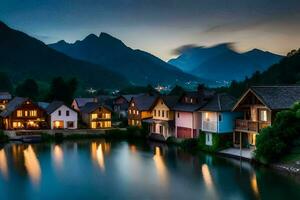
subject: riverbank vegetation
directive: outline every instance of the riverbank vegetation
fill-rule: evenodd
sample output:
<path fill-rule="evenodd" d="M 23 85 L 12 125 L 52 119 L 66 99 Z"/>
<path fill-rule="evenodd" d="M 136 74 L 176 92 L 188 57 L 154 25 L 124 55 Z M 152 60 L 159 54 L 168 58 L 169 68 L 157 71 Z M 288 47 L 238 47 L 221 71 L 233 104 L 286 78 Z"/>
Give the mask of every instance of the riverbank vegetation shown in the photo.
<path fill-rule="evenodd" d="M 259 161 L 266 164 L 269 163 L 281 161 L 281 160 L 290 156 L 294 159 L 298 156 L 300 157 L 300 153 L 299 149 L 300 145 L 300 103 L 298 102 L 289 110 L 279 112 L 276 116 L 273 125 L 267 128 L 263 129 L 257 137 L 257 141 L 255 153 L 255 158 Z"/>

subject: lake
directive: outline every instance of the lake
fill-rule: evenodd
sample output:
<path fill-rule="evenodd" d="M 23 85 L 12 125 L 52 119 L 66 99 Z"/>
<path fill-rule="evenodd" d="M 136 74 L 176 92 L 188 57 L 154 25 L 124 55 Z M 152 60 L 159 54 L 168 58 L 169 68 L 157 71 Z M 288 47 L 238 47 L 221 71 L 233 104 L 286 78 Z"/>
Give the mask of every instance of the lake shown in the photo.
<path fill-rule="evenodd" d="M 41 144 L 20 144 L 10 143 L 0 148 L 0 199 L 87 199 L 221 199 L 281 199 L 285 198 L 292 199 L 300 199 L 300 184 L 290 177 L 281 175 L 269 169 L 261 167 L 254 167 L 247 162 L 206 154 L 192 155 L 176 147 L 172 147 L 157 143 L 110 142 L 103 140 L 85 140 L 83 141 L 68 141 L 58 144 L 53 143 Z"/>

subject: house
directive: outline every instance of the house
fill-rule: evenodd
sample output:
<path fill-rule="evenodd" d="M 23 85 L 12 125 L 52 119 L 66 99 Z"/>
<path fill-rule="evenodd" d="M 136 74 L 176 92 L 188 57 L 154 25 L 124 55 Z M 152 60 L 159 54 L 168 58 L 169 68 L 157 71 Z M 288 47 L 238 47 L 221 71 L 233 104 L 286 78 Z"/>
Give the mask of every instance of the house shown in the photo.
<path fill-rule="evenodd" d="M 78 119 L 78 113 L 74 110 L 65 105 L 63 102 L 59 101 L 52 101 L 54 102 L 50 103 L 46 109 L 46 111 L 48 115 L 48 120 L 51 129 L 77 129 Z"/>
<path fill-rule="evenodd" d="M 165 140 L 169 137 L 171 136 L 175 136 L 175 113 L 173 109 L 176 104 L 178 100 L 178 97 L 174 96 L 163 96 L 157 98 L 152 106 L 151 110 L 153 118 L 144 120 L 145 123 L 146 121 L 149 125 L 150 135 L 157 139 L 160 139 Z"/>
<path fill-rule="evenodd" d="M 6 107 L 6 106 L 8 103 L 12 98 L 11 94 L 7 92 L 0 92 L 0 111 L 4 110 Z"/>
<path fill-rule="evenodd" d="M 40 107 L 36 103 L 32 102 L 29 98 L 16 97 L 10 101 L 7 105 L 5 109 L 0 113 L 0 117 L 2 118 L 2 127 L 7 130 L 20 129 L 24 129 L 28 130 L 33 129 L 42 129 L 47 128 L 46 115 L 46 111 Z"/>
<path fill-rule="evenodd" d="M 136 94 L 132 95 L 132 94 L 130 95 L 121 95 L 117 97 L 113 100 L 113 111 L 117 114 L 119 118 L 126 118 L 127 116 L 129 104 L 130 100 L 134 97 L 137 97 L 142 95 L 144 94 Z"/>
<path fill-rule="evenodd" d="M 137 126 L 141 127 L 142 123 L 143 120 L 147 119 L 152 118 L 152 115 L 151 108 L 155 101 L 157 97 L 155 96 L 145 95 L 141 95 L 143 96 L 134 97 L 130 100 L 129 104 L 128 113 L 128 125 L 131 126 Z"/>
<path fill-rule="evenodd" d="M 91 103 L 87 103 L 83 108 L 82 106 L 81 113 L 82 121 L 87 124 L 89 128 L 95 129 L 106 128 L 110 128 L 111 126 L 111 118 L 112 110 L 109 106 L 100 104 L 95 102 L 89 102 Z"/>
<path fill-rule="evenodd" d="M 97 99 L 95 98 L 75 98 L 72 103 L 71 106 L 73 109 L 79 112 L 80 112 L 81 108 L 83 107 L 88 103 L 93 102 L 97 102 Z"/>
<path fill-rule="evenodd" d="M 233 111 L 243 112 L 243 117 L 235 121 L 234 135 L 233 140 L 235 147 L 255 147 L 256 143 L 256 137 L 260 130 L 271 125 L 275 118 L 276 113 L 282 110 L 289 109 L 295 102 L 300 100 L 300 86 L 256 86 L 254 87 L 250 87 L 241 97 L 234 106 L 232 110 Z"/>
<path fill-rule="evenodd" d="M 209 100 L 207 104 L 200 108 L 199 111 L 201 114 L 201 131 L 205 136 L 205 145 L 210 146 L 214 145 L 218 145 L 216 141 L 219 141 L 212 139 L 218 137 L 223 140 L 228 140 L 232 141 L 232 137 L 234 129 L 234 125 L 235 119 L 242 116 L 242 112 L 231 112 L 236 100 L 235 98 L 227 94 L 223 93 L 224 94 L 216 94 Z"/>
<path fill-rule="evenodd" d="M 203 86 L 200 85 L 197 89 L 197 91 L 188 92 L 184 92 L 184 93 L 180 98 L 178 103 L 174 106 L 175 116 L 175 137 L 178 138 L 194 138 L 198 137 L 199 132 L 201 128 L 201 113 L 197 111 L 208 102 L 208 100 L 213 96 L 214 92 L 212 91 L 205 90 Z"/>

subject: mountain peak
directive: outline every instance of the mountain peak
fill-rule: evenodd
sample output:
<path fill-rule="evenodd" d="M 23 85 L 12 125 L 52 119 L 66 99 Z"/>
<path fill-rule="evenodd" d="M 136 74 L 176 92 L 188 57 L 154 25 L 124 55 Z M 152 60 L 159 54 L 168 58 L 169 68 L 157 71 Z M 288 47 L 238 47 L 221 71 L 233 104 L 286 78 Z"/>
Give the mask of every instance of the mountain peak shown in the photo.
<path fill-rule="evenodd" d="M 86 36 L 84 40 L 95 40 L 99 38 L 94 34 L 88 34 L 90 35 Z"/>
<path fill-rule="evenodd" d="M 4 22 L 0 21 L 0 27 L 1 29 L 4 28 L 6 29 L 9 28 Z"/>

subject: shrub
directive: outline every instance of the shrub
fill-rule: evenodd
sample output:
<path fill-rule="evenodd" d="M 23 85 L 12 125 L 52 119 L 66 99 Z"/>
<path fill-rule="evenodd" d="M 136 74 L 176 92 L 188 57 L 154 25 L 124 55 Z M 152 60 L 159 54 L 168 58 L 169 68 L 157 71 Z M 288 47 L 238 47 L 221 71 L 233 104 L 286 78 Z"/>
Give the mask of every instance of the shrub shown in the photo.
<path fill-rule="evenodd" d="M 9 140 L 8 136 L 4 134 L 4 133 L 1 129 L 0 132 L 0 143 L 4 143 L 9 141 Z"/>
<path fill-rule="evenodd" d="M 261 130 L 260 134 L 258 134 L 257 138 L 255 154 L 255 158 L 261 162 L 266 164 L 272 162 L 278 161 L 282 157 L 290 152 L 293 145 L 293 141 L 298 138 L 299 138 L 300 134 L 300 104 L 298 102 L 289 110 L 278 112 L 272 126 Z"/>

